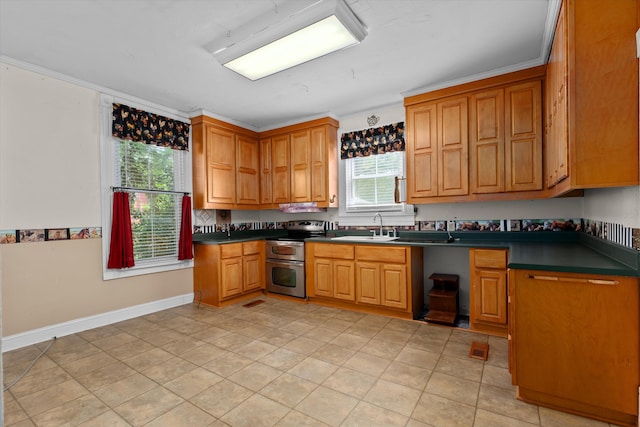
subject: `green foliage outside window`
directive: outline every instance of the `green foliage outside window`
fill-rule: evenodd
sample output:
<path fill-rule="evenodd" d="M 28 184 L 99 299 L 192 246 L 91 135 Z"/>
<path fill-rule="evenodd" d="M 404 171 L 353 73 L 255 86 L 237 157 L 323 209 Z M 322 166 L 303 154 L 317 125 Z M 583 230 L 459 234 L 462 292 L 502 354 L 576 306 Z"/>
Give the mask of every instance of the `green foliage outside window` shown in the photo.
<path fill-rule="evenodd" d="M 121 180 L 120 186 L 139 189 L 142 191 L 130 191 L 129 195 L 135 260 L 149 260 L 160 257 L 177 255 L 178 235 L 180 216 L 179 195 L 149 192 L 144 190 L 160 190 L 171 191 L 175 190 L 174 169 L 174 149 L 159 147 L 138 142 L 120 141 L 119 160 L 119 169 Z"/>

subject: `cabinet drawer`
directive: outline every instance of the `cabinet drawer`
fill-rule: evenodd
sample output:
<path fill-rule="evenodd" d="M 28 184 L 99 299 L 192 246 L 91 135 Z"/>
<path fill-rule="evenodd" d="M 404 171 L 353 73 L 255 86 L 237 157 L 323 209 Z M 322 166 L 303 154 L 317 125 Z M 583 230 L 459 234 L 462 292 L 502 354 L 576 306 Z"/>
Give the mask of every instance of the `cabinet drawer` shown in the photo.
<path fill-rule="evenodd" d="M 264 241 L 258 240 L 255 241 L 245 242 L 242 243 L 242 251 L 243 255 L 257 254 L 261 253 L 261 249 L 263 242 Z"/>
<path fill-rule="evenodd" d="M 329 258 L 346 259 L 354 259 L 354 245 L 332 244 L 316 243 L 318 244 L 314 244 L 314 256 L 317 257 Z"/>
<path fill-rule="evenodd" d="M 507 250 L 492 250 L 476 249 L 472 249 L 473 263 L 475 267 L 486 268 L 506 269 L 507 265 Z"/>
<path fill-rule="evenodd" d="M 376 246 L 372 246 L 368 245 L 366 246 L 356 246 L 356 254 L 358 260 L 383 262 L 388 263 L 399 263 L 403 264 L 406 263 L 406 247 Z"/>
<path fill-rule="evenodd" d="M 224 244 L 220 245 L 220 256 L 222 259 L 242 256 L 242 244 L 238 243 L 232 244 Z"/>

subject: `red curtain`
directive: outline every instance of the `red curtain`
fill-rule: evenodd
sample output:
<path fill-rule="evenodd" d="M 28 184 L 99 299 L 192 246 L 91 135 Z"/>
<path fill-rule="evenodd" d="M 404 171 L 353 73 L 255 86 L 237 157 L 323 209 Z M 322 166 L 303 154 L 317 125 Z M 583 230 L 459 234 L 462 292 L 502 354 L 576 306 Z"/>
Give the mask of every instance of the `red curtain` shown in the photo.
<path fill-rule="evenodd" d="M 130 210 L 128 193 L 124 192 L 115 192 L 113 196 L 113 209 L 110 248 L 107 268 L 120 269 L 134 266 L 134 259 L 132 233 Z"/>
<path fill-rule="evenodd" d="M 190 196 L 184 194 L 182 201 L 182 211 L 180 233 L 178 252 L 178 260 L 185 260 L 193 258 L 192 237 L 191 200 Z"/>

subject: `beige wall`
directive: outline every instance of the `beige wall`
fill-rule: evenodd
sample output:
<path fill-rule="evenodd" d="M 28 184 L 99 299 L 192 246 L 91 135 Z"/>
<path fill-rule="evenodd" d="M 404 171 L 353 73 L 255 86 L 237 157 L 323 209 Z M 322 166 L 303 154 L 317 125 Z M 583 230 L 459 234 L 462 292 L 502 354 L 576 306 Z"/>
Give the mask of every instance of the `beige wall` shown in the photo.
<path fill-rule="evenodd" d="M 11 229 L 73 227 L 97 227 L 101 226 L 100 209 L 100 168 L 98 130 L 98 93 L 93 90 L 2 63 L 0 67 L 0 199 L 0 230 Z M 56 324 L 190 293 L 193 289 L 192 268 L 108 281 L 102 281 L 100 238 L 92 240 L 10 244 L 0 245 L 0 281 L 2 285 L 2 337 Z"/>

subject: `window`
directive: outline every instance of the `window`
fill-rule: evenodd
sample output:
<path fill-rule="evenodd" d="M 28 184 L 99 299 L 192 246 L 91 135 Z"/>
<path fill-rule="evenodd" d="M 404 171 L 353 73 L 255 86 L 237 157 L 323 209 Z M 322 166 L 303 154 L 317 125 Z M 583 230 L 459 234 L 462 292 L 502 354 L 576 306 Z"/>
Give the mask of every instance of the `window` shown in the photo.
<path fill-rule="evenodd" d="M 347 211 L 402 210 L 402 204 L 395 204 L 395 177 L 404 177 L 405 152 L 393 152 L 382 155 L 376 155 L 346 159 L 345 171 L 347 196 Z"/>
<path fill-rule="evenodd" d="M 177 260 L 182 207 L 182 192 L 191 192 L 191 156 L 189 151 L 174 149 L 140 142 L 116 139 L 111 134 L 111 122 L 113 97 L 101 95 L 101 158 L 103 254 L 103 276 L 104 280 L 189 267 L 193 266 L 193 261 L 181 261 Z M 131 268 L 119 270 L 106 268 L 109 252 L 113 194 L 112 187 L 125 187 L 132 190 L 128 190 L 131 215 L 135 266 Z M 167 116 L 166 112 L 157 111 L 153 113 Z M 188 122 L 186 118 L 179 119 Z"/>
<path fill-rule="evenodd" d="M 138 142 L 124 141 L 113 141 L 116 170 L 114 172 L 117 186 L 138 189 L 140 191 L 129 191 L 129 198 L 134 248 L 134 257 L 136 265 L 165 258 L 178 257 L 178 239 L 181 216 L 181 193 L 161 193 L 147 190 L 172 191 L 182 186 L 183 176 L 181 157 L 185 156 L 186 152 L 164 147 L 159 147 Z"/>

